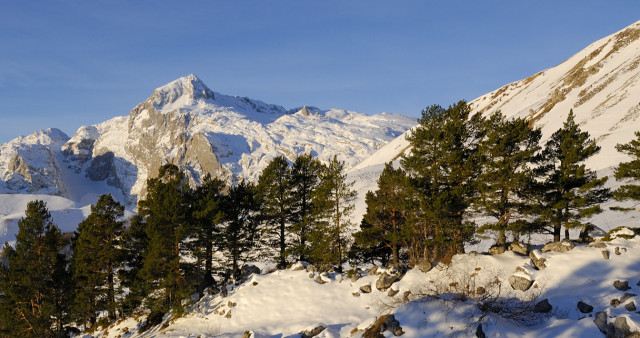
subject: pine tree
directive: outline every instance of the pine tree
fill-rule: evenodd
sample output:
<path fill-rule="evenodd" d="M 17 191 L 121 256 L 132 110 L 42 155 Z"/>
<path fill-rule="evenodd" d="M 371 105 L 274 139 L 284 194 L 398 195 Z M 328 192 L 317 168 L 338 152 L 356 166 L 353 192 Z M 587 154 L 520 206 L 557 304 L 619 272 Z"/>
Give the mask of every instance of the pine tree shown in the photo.
<path fill-rule="evenodd" d="M 201 264 L 204 263 L 200 274 L 202 281 L 199 287 L 199 292 L 201 296 L 204 288 L 215 285 L 215 281 L 213 277 L 213 257 L 216 243 L 220 237 L 222 219 L 224 215 L 223 210 L 224 197 L 223 193 L 226 188 L 225 182 L 216 178 L 212 178 L 208 173 L 204 178 L 201 185 L 195 189 L 192 195 L 191 207 L 192 207 L 191 217 L 193 218 L 190 232 L 192 239 L 189 244 L 192 253 Z"/>
<path fill-rule="evenodd" d="M 9 336 L 32 337 L 49 337 L 62 336 L 68 319 L 66 305 L 67 303 L 69 274 L 66 270 L 66 261 L 65 256 L 59 252 L 66 244 L 59 229 L 52 221 L 44 201 L 33 201 L 28 203 L 25 215 L 18 223 L 19 230 L 16 236 L 16 244 L 15 249 L 6 243 L 4 249 L 9 266 L 0 266 L 0 305 L 3 328 L 3 332 Z"/>
<path fill-rule="evenodd" d="M 342 266 L 347 247 L 347 239 L 346 234 L 351 224 L 349 217 L 354 207 L 353 202 L 356 196 L 356 192 L 352 190 L 353 182 L 348 182 L 344 167 L 344 162 L 339 161 L 335 155 L 320 174 L 320 182 L 313 196 L 313 201 L 317 218 L 316 223 L 311 235 L 312 239 L 311 260 L 322 269 L 328 269 L 332 266 L 336 266 L 338 271 L 342 271 Z"/>
<path fill-rule="evenodd" d="M 562 225 L 565 229 L 565 238 L 569 240 L 569 229 L 588 225 L 581 220 L 603 211 L 599 205 L 609 199 L 610 195 L 609 189 L 603 187 L 608 177 L 598 178 L 596 173 L 587 168 L 584 163 L 588 158 L 599 152 L 600 148 L 593 139 L 590 139 L 589 133 L 581 131 L 574 119 L 573 111 L 571 110 L 563 127 L 556 131 L 546 143 L 542 155 L 543 161 L 540 167 L 536 169 L 538 175 L 544 178 L 538 189 L 539 210 L 537 212 L 542 223 L 550 224 L 555 242 L 559 242 Z"/>
<path fill-rule="evenodd" d="M 314 221 L 313 202 L 312 197 L 319 183 L 319 174 L 323 168 L 322 164 L 309 153 L 297 156 L 295 160 L 291 171 L 293 200 L 292 201 L 292 220 L 293 224 L 291 231 L 298 240 L 294 243 L 292 252 L 298 256 L 300 261 L 307 261 L 309 258 L 309 249 L 308 238 L 311 227 Z"/>
<path fill-rule="evenodd" d="M 276 260 L 278 263 L 278 268 L 282 269 L 287 266 L 287 256 L 289 245 L 288 239 L 290 232 L 292 220 L 292 209 L 293 201 L 291 173 L 287 160 L 282 156 L 276 156 L 262 172 L 258 180 L 257 190 L 262 204 L 260 212 L 262 221 L 264 225 L 263 230 L 263 238 L 266 242 L 268 248 L 277 248 L 278 252 Z"/>
<path fill-rule="evenodd" d="M 402 157 L 401 164 L 407 173 L 418 196 L 420 207 L 412 220 L 415 245 L 423 247 L 423 259 L 438 259 L 452 254 L 464 252 L 464 244 L 473 240 L 475 225 L 464 219 L 470 211 L 470 206 L 475 193 L 475 181 L 479 172 L 480 156 L 478 149 L 478 142 L 482 137 L 483 118 L 478 114 L 471 115 L 470 109 L 466 102 L 461 101 L 446 109 L 436 105 L 429 107 L 423 111 L 418 125 L 407 138 L 412 146 L 410 153 Z"/>
<path fill-rule="evenodd" d="M 186 253 L 184 241 L 188 227 L 188 205 L 190 189 L 184 175 L 176 165 L 166 164 L 159 169 L 159 177 L 147 180 L 147 198 L 139 202 L 139 214 L 145 218 L 148 245 L 140 275 L 144 281 L 148 293 L 149 308 L 156 313 L 165 313 L 173 309 L 180 313 L 183 309 L 182 302 L 190 293 L 190 286 L 186 276 L 189 265 L 180 258 Z"/>
<path fill-rule="evenodd" d="M 371 248 L 371 254 L 383 255 L 387 252 L 381 250 L 380 245 L 384 246 L 391 255 L 393 265 L 397 267 L 401 264 L 400 251 L 406 241 L 405 236 L 407 232 L 405 228 L 407 224 L 407 213 L 411 200 L 409 191 L 410 187 L 408 178 L 402 168 L 394 169 L 392 163 L 387 163 L 378 180 L 378 189 L 374 192 L 369 191 L 366 196 L 367 211 L 364 216 L 360 231 L 354 234 L 355 243 L 361 248 Z"/>
<path fill-rule="evenodd" d="M 636 139 L 630 141 L 629 143 L 616 145 L 617 150 L 631 157 L 631 161 L 620 163 L 615 169 L 615 177 L 617 181 L 627 180 L 626 182 L 613 192 L 613 197 L 619 201 L 631 200 L 640 202 L 640 132 L 635 132 Z M 626 211 L 633 210 L 633 208 L 621 208 L 619 207 L 616 209 Z"/>
<path fill-rule="evenodd" d="M 149 239 L 146 232 L 146 224 L 143 217 L 136 215 L 130 219 L 128 229 L 121 235 L 122 255 L 122 260 L 123 268 L 118 271 L 118 275 L 120 280 L 119 291 L 123 296 L 120 307 L 125 315 L 131 315 L 140 305 L 147 294 L 144 281 L 140 275 L 144 262 L 144 257 L 148 247 Z"/>
<path fill-rule="evenodd" d="M 256 189 L 254 185 L 246 181 L 243 181 L 231 188 L 224 204 L 224 227 L 219 246 L 225 252 L 225 256 L 230 259 L 227 275 L 231 277 L 236 281 L 239 277 L 240 269 L 243 262 L 249 259 L 255 258 L 256 244 L 258 237 L 257 227 L 258 223 L 258 213 L 260 209 L 260 204 L 256 197 Z"/>
<path fill-rule="evenodd" d="M 497 245 L 502 247 L 506 246 L 506 232 L 511 231 L 515 240 L 519 240 L 519 233 L 527 229 L 529 223 L 526 217 L 531 208 L 528 193 L 534 182 L 534 177 L 532 167 L 536 164 L 541 132 L 530 127 L 529 122 L 521 118 L 507 120 L 503 114 L 498 112 L 491 115 L 485 122 L 485 136 L 480 143 L 480 151 L 482 155 L 482 172 L 478 178 L 477 183 L 479 194 L 474 204 L 476 208 L 483 214 L 492 217 L 495 221 L 487 223 L 481 227 L 479 231 L 494 230 L 498 232 Z"/>
<path fill-rule="evenodd" d="M 124 214 L 124 207 L 110 196 L 106 194 L 100 196 L 96 204 L 91 206 L 91 214 L 79 224 L 74 240 L 73 247 L 72 269 L 76 292 L 74 306 L 81 319 L 94 325 L 100 312 L 107 311 L 109 320 L 116 320 L 116 281 L 117 269 L 121 266 L 122 254 L 120 237 L 124 229 L 122 218 Z"/>

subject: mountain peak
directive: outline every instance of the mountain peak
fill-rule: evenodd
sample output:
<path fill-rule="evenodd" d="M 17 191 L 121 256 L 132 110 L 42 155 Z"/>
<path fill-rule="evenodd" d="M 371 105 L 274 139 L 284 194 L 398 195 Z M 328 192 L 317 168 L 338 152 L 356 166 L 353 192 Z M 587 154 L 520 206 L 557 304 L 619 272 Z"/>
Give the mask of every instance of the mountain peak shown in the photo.
<path fill-rule="evenodd" d="M 189 74 L 154 90 L 154 93 L 152 97 L 154 105 L 159 108 L 176 102 L 180 100 L 184 100 L 191 102 L 201 100 L 215 99 L 213 91 L 206 86 L 203 81 L 193 74 Z"/>

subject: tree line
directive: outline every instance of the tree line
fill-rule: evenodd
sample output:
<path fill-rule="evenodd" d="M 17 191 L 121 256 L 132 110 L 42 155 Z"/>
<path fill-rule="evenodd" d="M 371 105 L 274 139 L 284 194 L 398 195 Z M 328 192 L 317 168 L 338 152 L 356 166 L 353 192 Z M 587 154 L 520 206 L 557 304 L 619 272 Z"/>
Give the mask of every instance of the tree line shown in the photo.
<path fill-rule="evenodd" d="M 251 261 L 270 259 L 279 269 L 297 261 L 308 261 L 321 271 L 342 271 L 344 263 L 380 262 L 396 266 L 432 262 L 464 251 L 464 245 L 477 240 L 477 233 L 488 232 L 497 233 L 496 246 L 504 248 L 509 235 L 514 242 L 531 233 L 548 233 L 559 242 L 563 228 L 568 239 L 570 229 L 590 225 L 584 219 L 602 211 L 600 204 L 612 196 L 618 200 L 640 200 L 640 131 L 631 142 L 616 147 L 633 159 L 615 168 L 615 179 L 630 180 L 612 193 L 604 187 L 607 177 L 600 178 L 583 163 L 600 150 L 595 141 L 576 124 L 572 111 L 562 127 L 541 146 L 541 133 L 524 118 L 508 119 L 499 112 L 486 116 L 473 114 L 464 100 L 446 108 L 434 105 L 424 110 L 418 126 L 407 136 L 413 148 L 400 158 L 398 169 L 388 162 L 379 178 L 377 190 L 366 193 L 367 210 L 357 231 L 350 236 L 350 215 L 356 194 L 345 173 L 344 163 L 335 157 L 324 165 L 310 154 L 302 154 L 290 162 L 282 156 L 274 157 L 254 183 L 243 181 L 233 186 L 206 174 L 198 186 L 192 187 L 183 171 L 170 163 L 159 168 L 158 177 L 148 179 L 146 196 L 139 201 L 137 215 L 125 220 L 124 207 L 109 195 L 102 195 L 70 239 L 64 237 L 53 221 L 44 201 L 29 202 L 24 218 L 19 221 L 15 247 L 3 247 L 7 264 L 0 267 L 0 336 L 62 336 L 73 325 L 88 330 L 143 310 L 150 312 L 148 321 L 170 312 L 180 315 L 190 301 L 209 292 L 226 292 L 227 283 L 239 282 L 243 277 L 242 266 Z M 490 220 L 478 225 L 473 220 L 481 216 Z"/>

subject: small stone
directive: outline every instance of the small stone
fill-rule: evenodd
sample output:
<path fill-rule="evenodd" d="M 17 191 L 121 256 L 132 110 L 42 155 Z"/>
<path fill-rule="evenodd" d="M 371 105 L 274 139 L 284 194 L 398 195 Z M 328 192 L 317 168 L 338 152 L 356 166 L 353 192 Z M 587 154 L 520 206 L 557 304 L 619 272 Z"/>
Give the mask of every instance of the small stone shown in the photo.
<path fill-rule="evenodd" d="M 547 313 L 551 311 L 552 309 L 552 307 L 549 302 L 548 299 L 544 299 L 536 304 L 533 310 L 534 313 Z"/>
<path fill-rule="evenodd" d="M 422 260 L 417 266 L 419 270 L 425 273 L 429 272 L 433 267 L 432 263 L 431 262 L 427 260 Z"/>
<path fill-rule="evenodd" d="M 603 258 L 608 260 L 610 257 L 609 251 L 607 250 L 603 250 L 601 251 Z"/>
<path fill-rule="evenodd" d="M 575 246 L 575 244 L 571 241 L 566 240 L 559 242 L 555 242 L 549 243 L 542 248 L 542 252 L 552 251 L 557 252 L 566 252 L 572 250 Z"/>
<path fill-rule="evenodd" d="M 385 291 L 391 287 L 393 283 L 397 281 L 398 280 L 400 276 L 395 274 L 391 275 L 385 272 L 380 276 L 376 282 L 376 288 L 381 291 Z"/>
<path fill-rule="evenodd" d="M 509 277 L 509 282 L 513 289 L 516 290 L 526 291 L 527 290 L 532 286 L 533 282 L 528 276 L 522 275 L 518 275 L 514 274 Z"/>
<path fill-rule="evenodd" d="M 620 301 L 623 302 L 624 302 L 633 297 L 637 296 L 636 294 L 630 293 L 626 293 L 621 297 Z"/>
<path fill-rule="evenodd" d="M 374 264 L 370 269 L 369 271 L 369 275 L 374 275 L 376 274 L 379 267 L 378 266 Z"/>
<path fill-rule="evenodd" d="M 506 248 L 502 245 L 494 245 L 489 248 L 488 253 L 491 255 L 496 255 L 504 253 L 506 250 Z"/>
<path fill-rule="evenodd" d="M 513 242 L 509 245 L 508 250 L 524 256 L 527 256 L 528 254 L 528 248 L 520 243 L 518 242 Z"/>
<path fill-rule="evenodd" d="M 327 282 L 323 280 L 321 276 L 317 276 L 317 278 L 315 279 L 317 283 L 322 284 L 326 284 Z"/>
<path fill-rule="evenodd" d="M 308 277 L 310 278 L 314 278 L 315 277 L 314 273 L 310 273 Z"/>
<path fill-rule="evenodd" d="M 486 293 L 486 289 L 484 287 L 480 286 L 478 288 L 477 286 L 476 293 L 478 295 L 482 295 Z"/>
<path fill-rule="evenodd" d="M 371 285 L 367 284 L 368 285 L 363 285 L 358 289 L 363 293 L 369 293 L 373 290 L 372 289 Z"/>
<path fill-rule="evenodd" d="M 400 292 L 398 291 L 400 290 L 389 289 L 388 294 L 389 297 L 393 297 Z"/>
<path fill-rule="evenodd" d="M 307 272 L 313 272 L 315 271 L 315 267 L 313 265 L 309 264 L 306 268 Z"/>
<path fill-rule="evenodd" d="M 403 294 L 403 299 L 408 300 L 410 295 L 411 295 L 411 291 L 405 291 Z"/>
<path fill-rule="evenodd" d="M 613 286 L 617 289 L 621 291 L 626 291 L 632 288 L 628 286 L 628 281 L 622 281 L 616 280 L 615 282 L 614 280 Z"/>
<path fill-rule="evenodd" d="M 605 248 L 607 247 L 606 243 L 600 241 L 596 241 L 596 242 L 591 243 L 588 245 L 589 247 L 600 248 Z"/>
<path fill-rule="evenodd" d="M 610 305 L 614 307 L 615 308 L 621 304 L 619 303 L 621 303 L 619 299 L 615 298 L 610 301 Z"/>
<path fill-rule="evenodd" d="M 230 311 L 226 314 L 225 318 L 231 318 L 231 311 Z"/>
<path fill-rule="evenodd" d="M 228 307 L 232 308 L 236 306 L 238 304 L 235 302 L 229 301 L 227 305 L 228 305 Z"/>
<path fill-rule="evenodd" d="M 527 273 L 527 272 L 523 267 L 519 266 L 517 268 L 516 266 L 515 272 L 520 272 Z"/>
<path fill-rule="evenodd" d="M 360 297 L 361 293 L 360 295 L 360 292 L 355 292 L 351 294 L 355 297 Z"/>
<path fill-rule="evenodd" d="M 321 325 L 320 325 L 311 330 L 307 330 L 300 333 L 301 334 L 301 338 L 310 338 L 314 337 L 318 335 L 325 330 L 325 327 Z"/>
<path fill-rule="evenodd" d="M 252 282 L 253 287 L 254 286 L 258 285 L 258 282 L 254 281 L 255 282 Z"/>
<path fill-rule="evenodd" d="M 625 304 L 625 309 L 628 311 L 634 311 L 636 310 L 636 306 L 634 302 L 632 301 Z"/>
<path fill-rule="evenodd" d="M 615 250 L 614 251 L 616 255 L 621 255 L 620 249 L 619 247 L 615 247 Z"/>
<path fill-rule="evenodd" d="M 540 250 L 536 249 L 537 250 L 532 250 L 529 254 L 529 256 L 532 262 L 534 267 L 539 270 L 542 270 L 546 268 L 546 258 L 542 257 L 542 253 Z"/>
<path fill-rule="evenodd" d="M 577 307 L 581 313 L 589 313 L 593 311 L 593 306 L 587 304 L 581 301 L 580 300 L 577 304 Z"/>

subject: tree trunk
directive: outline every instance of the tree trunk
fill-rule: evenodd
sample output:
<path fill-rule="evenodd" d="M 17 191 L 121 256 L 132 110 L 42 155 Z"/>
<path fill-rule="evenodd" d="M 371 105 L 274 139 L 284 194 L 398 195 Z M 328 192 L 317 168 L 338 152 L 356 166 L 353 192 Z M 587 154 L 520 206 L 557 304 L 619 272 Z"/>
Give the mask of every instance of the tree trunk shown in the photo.
<path fill-rule="evenodd" d="M 554 224 L 553 230 L 554 242 L 560 242 L 561 229 L 561 225 L 559 224 Z"/>

